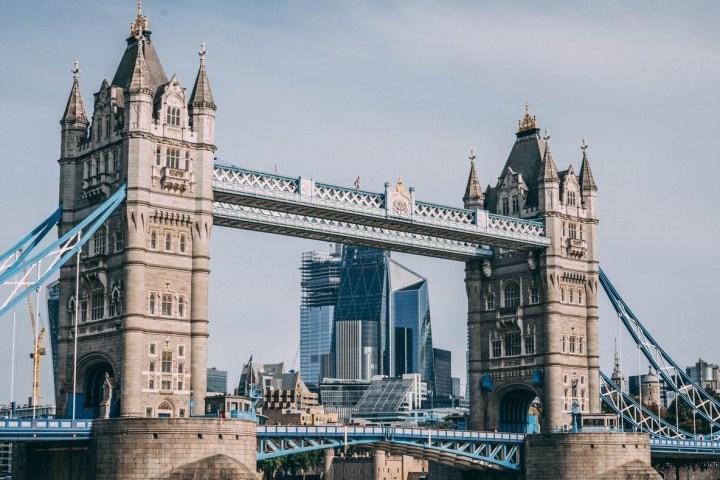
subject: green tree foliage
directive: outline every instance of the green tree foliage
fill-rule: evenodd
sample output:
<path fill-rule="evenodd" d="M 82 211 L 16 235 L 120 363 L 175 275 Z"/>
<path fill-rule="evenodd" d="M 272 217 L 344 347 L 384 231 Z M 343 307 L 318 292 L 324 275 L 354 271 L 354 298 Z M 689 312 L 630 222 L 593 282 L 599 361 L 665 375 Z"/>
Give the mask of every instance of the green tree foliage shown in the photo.
<path fill-rule="evenodd" d="M 318 468 L 321 464 L 323 460 L 323 450 L 310 451 L 292 454 L 259 461 L 257 463 L 257 469 L 266 474 L 266 478 L 275 478 L 278 472 L 283 472 L 293 474 L 307 473 Z"/>
<path fill-rule="evenodd" d="M 711 429 L 709 423 L 699 415 L 693 415 L 693 410 L 683 399 L 675 399 L 667 410 L 667 415 L 666 420 L 673 425 L 679 424 L 679 428 L 691 433 L 695 432 L 698 434 L 702 434 L 706 435 L 711 433 Z M 706 389 L 705 391 L 720 402 L 720 394 L 710 389 Z M 712 433 L 719 433 L 716 427 Z M 676 401 L 677 403 L 677 419 L 676 416 Z"/>

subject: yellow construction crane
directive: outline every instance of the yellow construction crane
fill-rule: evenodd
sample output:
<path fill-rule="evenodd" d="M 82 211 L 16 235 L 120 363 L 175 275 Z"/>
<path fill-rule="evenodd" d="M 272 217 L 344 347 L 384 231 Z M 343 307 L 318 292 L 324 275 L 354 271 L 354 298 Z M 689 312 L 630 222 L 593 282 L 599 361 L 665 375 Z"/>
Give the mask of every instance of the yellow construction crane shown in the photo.
<path fill-rule="evenodd" d="M 30 358 L 33 359 L 33 373 L 32 396 L 32 401 L 34 406 L 38 406 L 39 398 L 40 374 L 40 362 L 41 356 L 46 355 L 46 349 L 42 346 L 44 337 L 46 331 L 44 327 L 40 329 L 39 335 L 37 332 L 37 325 L 30 295 L 27 295 L 27 300 L 33 332 L 33 338 L 35 342 L 34 347 L 34 351 L 30 354 Z"/>

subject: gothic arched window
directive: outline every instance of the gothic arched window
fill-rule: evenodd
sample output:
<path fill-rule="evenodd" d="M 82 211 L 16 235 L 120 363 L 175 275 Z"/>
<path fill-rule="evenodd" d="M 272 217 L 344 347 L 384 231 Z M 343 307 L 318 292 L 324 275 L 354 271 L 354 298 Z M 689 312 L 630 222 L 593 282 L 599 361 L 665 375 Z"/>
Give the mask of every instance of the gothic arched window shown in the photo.
<path fill-rule="evenodd" d="M 501 214 L 504 215 L 509 215 L 509 198 L 505 197 L 501 199 Z"/>
<path fill-rule="evenodd" d="M 513 281 L 509 283 L 504 287 L 503 292 L 503 307 L 515 307 L 520 305 L 520 289 L 518 283 Z"/>
<path fill-rule="evenodd" d="M 519 199 L 517 195 L 513 195 L 512 200 L 512 213 L 518 213 L 519 211 Z"/>
<path fill-rule="evenodd" d="M 167 106 L 166 113 L 166 123 L 170 125 L 176 126 L 180 126 L 180 109 L 177 107 Z"/>

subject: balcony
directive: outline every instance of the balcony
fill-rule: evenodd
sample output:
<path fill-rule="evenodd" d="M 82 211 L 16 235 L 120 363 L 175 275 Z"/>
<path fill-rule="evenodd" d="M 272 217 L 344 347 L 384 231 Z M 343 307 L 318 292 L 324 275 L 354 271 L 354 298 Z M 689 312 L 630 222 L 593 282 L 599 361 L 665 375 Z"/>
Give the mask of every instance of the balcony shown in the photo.
<path fill-rule="evenodd" d="M 115 174 L 101 173 L 85 179 L 84 178 L 82 187 L 83 191 L 83 198 L 93 201 L 103 200 L 109 197 L 112 189 L 112 185 L 115 181 Z"/>
<path fill-rule="evenodd" d="M 161 172 L 160 184 L 163 189 L 178 192 L 183 192 L 189 188 L 190 184 L 190 175 L 188 171 L 180 169 L 168 167 L 164 167 Z"/>
<path fill-rule="evenodd" d="M 566 249 L 568 256 L 576 258 L 580 258 L 584 256 L 586 252 L 586 244 L 585 240 L 573 238 L 568 238 L 566 244 Z"/>

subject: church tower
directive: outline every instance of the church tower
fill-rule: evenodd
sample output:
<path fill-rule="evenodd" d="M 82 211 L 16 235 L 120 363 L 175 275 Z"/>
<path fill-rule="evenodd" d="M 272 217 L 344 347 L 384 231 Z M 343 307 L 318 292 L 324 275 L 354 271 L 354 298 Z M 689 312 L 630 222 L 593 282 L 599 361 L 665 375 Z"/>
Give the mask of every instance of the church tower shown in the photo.
<path fill-rule="evenodd" d="M 542 222 L 551 244 L 546 250 L 514 251 L 496 247 L 494 259 L 470 261 L 466 265 L 466 284 L 468 297 L 469 386 L 470 384 L 471 429 L 530 432 L 538 430 L 528 412 L 540 411 L 538 421 L 543 431 L 571 425 L 571 412 L 599 413 L 599 374 L 597 289 L 598 275 L 596 187 L 587 155 L 587 145 L 583 140 L 580 173 L 576 174 L 572 166 L 562 171 L 558 170 L 551 151 L 549 134 L 541 136 L 536 119 L 526 106 L 525 117 L 520 121 L 515 143 L 495 186 L 482 191 L 475 168 L 474 155 L 464 201 L 466 208 L 487 210 L 492 214 Z"/>
<path fill-rule="evenodd" d="M 89 122 L 80 93 L 79 68 L 76 62 L 72 90 L 62 120 L 59 196 L 64 209 L 59 235 L 68 231 L 123 185 L 127 186 L 127 199 L 81 250 L 79 275 L 74 260 L 61 268 L 56 400 L 60 416 L 70 417 L 74 407 L 76 418 L 184 416 L 203 412 L 206 381 L 208 318 L 209 241 L 213 220 L 212 215 L 215 105 L 206 70 L 206 49 L 201 45 L 199 71 L 189 99 L 177 76 L 167 78 L 152 41 L 140 1 L 123 56 L 111 82 L 104 80 L 94 98 L 92 116 Z M 74 324 L 77 316 L 77 370 L 74 374 Z"/>

